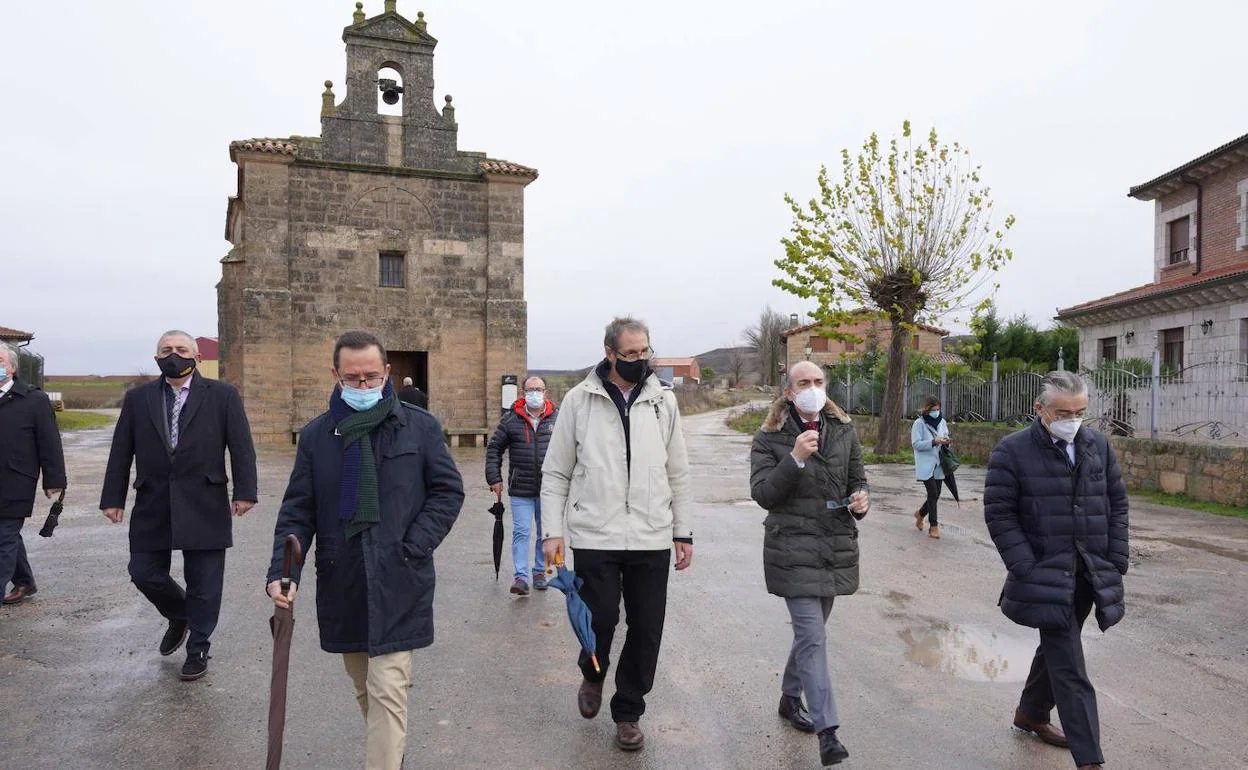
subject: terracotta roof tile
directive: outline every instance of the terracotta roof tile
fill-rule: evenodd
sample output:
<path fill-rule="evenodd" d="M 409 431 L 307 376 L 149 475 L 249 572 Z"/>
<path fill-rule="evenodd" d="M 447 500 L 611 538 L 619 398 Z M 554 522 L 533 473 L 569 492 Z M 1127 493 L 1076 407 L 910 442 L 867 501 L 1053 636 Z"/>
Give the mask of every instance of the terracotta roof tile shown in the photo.
<path fill-rule="evenodd" d="M 29 340 L 34 338 L 31 333 L 7 327 L 0 326 L 0 339 L 7 340 Z"/>
<path fill-rule="evenodd" d="M 1219 280 L 1241 276 L 1248 280 L 1248 268 L 1240 265 L 1201 272 L 1197 275 L 1186 275 L 1182 279 L 1159 283 L 1151 283 L 1101 298 L 1059 310 L 1058 314 L 1059 318 L 1131 303 L 1164 293 L 1183 290 Z"/>
<path fill-rule="evenodd" d="M 299 148 L 297 142 L 289 138 L 253 138 L 230 142 L 231 153 L 239 151 L 257 152 L 295 156 Z"/>
<path fill-rule="evenodd" d="M 965 361 L 961 356 L 951 353 L 942 351 L 936 354 L 933 358 L 936 363 L 944 365 L 961 365 L 965 363 Z"/>
<path fill-rule="evenodd" d="M 479 162 L 479 167 L 483 173 L 500 175 L 537 178 L 538 174 L 536 169 L 531 168 L 505 160 L 493 159 L 487 159 Z"/>

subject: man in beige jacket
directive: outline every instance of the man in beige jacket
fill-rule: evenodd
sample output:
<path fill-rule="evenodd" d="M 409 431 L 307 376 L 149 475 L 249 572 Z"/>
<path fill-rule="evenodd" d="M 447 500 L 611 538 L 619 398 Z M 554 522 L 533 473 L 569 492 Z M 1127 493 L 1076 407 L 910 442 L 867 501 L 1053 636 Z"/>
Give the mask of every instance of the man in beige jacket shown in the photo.
<path fill-rule="evenodd" d="M 675 393 L 650 370 L 651 349 L 647 326 L 633 318 L 617 318 L 606 327 L 604 360 L 583 381 L 566 394 L 543 465 L 541 507 L 546 512 L 544 549 L 547 565 L 564 556 L 565 538 L 574 552 L 576 573 L 584 582 L 579 593 L 591 610 L 600 671 L 595 670 L 590 656 L 582 651 L 578 663 L 585 677 L 578 694 L 578 710 L 587 720 L 598 715 L 622 595 L 626 611 L 627 633 L 615 674 L 616 692 L 609 705 L 617 727 L 615 744 L 625 752 L 642 749 L 645 738 L 637 723 L 645 710 L 645 696 L 653 687 L 665 616 L 668 577 L 673 547 L 676 553 L 675 570 L 685 570 L 693 560 L 689 469 Z"/>

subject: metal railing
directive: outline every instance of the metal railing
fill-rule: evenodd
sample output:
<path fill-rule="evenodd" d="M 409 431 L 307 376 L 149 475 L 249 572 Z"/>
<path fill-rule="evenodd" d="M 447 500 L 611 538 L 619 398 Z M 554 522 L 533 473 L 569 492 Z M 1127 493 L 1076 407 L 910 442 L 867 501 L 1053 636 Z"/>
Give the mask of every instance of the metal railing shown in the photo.
<path fill-rule="evenodd" d="M 1110 435 L 1208 441 L 1248 441 L 1248 361 L 1219 355 L 1175 370 L 1162 367 L 1159 351 L 1154 353 L 1151 373 L 1136 373 L 1111 362 L 1079 373 L 1089 387 L 1088 425 Z M 958 422 L 988 422 L 1020 425 L 1032 421 L 1044 379 L 1040 372 L 1024 372 L 1002 375 L 994 359 L 991 377 L 987 379 L 973 374 L 951 379 L 944 367 L 939 380 L 926 376 L 912 377 L 904 384 L 903 401 L 906 416 L 916 415 L 926 396 L 938 398 L 946 415 Z M 878 415 L 882 407 L 885 386 L 881 378 L 866 377 L 851 364 L 828 366 L 828 396 L 851 413 Z"/>

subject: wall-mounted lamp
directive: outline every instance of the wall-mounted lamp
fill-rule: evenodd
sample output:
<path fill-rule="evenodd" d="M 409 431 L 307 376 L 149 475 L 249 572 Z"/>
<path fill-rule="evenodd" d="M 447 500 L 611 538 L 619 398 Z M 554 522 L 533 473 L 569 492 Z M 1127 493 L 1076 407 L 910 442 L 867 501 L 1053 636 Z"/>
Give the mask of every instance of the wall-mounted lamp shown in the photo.
<path fill-rule="evenodd" d="M 1214 322 L 1210 319 L 1207 319 L 1200 324 L 1201 328 L 1203 334 L 1207 335 L 1213 326 Z"/>
<path fill-rule="evenodd" d="M 799 325 L 799 317 L 797 313 L 791 313 L 789 318 L 791 327 L 795 327 Z"/>
<path fill-rule="evenodd" d="M 1125 343 L 1130 344 L 1134 341 L 1135 335 L 1134 331 L 1128 331 L 1125 335 Z"/>
<path fill-rule="evenodd" d="M 813 347 L 807 346 L 803 350 L 804 356 L 808 361 L 813 353 Z"/>

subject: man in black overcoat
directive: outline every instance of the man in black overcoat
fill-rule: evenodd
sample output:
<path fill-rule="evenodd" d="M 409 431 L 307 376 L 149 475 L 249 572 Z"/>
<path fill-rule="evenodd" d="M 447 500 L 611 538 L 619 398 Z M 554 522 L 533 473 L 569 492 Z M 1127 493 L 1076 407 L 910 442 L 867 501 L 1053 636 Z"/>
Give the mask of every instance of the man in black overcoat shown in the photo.
<path fill-rule="evenodd" d="M 162 377 L 128 391 L 115 429 L 99 507 L 112 523 L 122 522 L 133 461 L 137 467 L 134 485 L 136 496 L 131 515 L 129 572 L 134 584 L 169 622 L 158 651 L 169 656 L 187 641 L 187 656 L 180 678 L 194 680 L 206 674 L 211 635 L 217 623 L 222 595 L 226 549 L 232 546 L 232 516 L 243 516 L 257 501 L 256 459 L 247 418 L 238 392 L 233 386 L 206 378 L 195 369 L 200 359 L 195 338 L 176 329 L 160 336 L 156 358 Z M 186 590 L 170 577 L 171 552 L 182 550 Z M 232 497 L 224 463 L 228 449 L 233 480 Z"/>
<path fill-rule="evenodd" d="M 40 474 L 46 497 L 53 498 L 67 486 L 61 439 L 53 409 L 46 395 L 18 380 L 18 355 L 15 349 L 0 341 L 0 593 L 11 578 L 14 589 L 2 597 L 5 605 L 20 603 L 37 590 L 21 534 L 21 528 L 32 513 Z"/>

